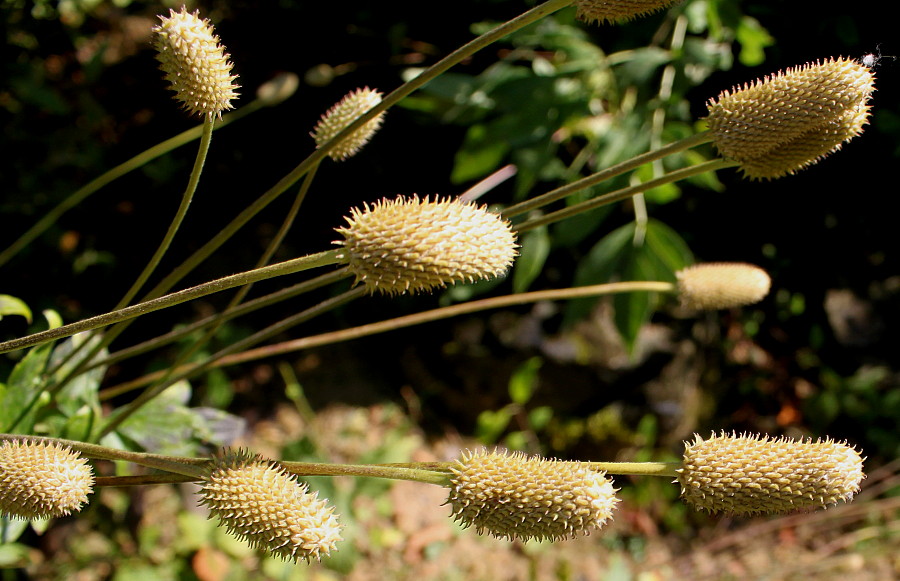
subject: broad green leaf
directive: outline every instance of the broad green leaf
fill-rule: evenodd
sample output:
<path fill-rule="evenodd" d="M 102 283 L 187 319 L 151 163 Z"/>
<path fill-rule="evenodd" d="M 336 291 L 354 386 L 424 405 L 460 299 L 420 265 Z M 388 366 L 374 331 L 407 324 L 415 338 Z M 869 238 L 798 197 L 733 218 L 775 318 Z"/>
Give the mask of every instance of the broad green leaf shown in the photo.
<path fill-rule="evenodd" d="M 513 402 L 520 405 L 525 405 L 531 398 L 538 385 L 538 372 L 543 362 L 542 358 L 538 357 L 532 357 L 527 360 L 517 367 L 510 378 L 508 388 L 510 397 Z"/>
<path fill-rule="evenodd" d="M 614 277 L 620 270 L 622 262 L 629 257 L 635 229 L 634 223 L 629 223 L 604 236 L 579 263 L 575 276 L 574 287 L 587 286 L 612 282 Z M 590 312 L 598 299 L 594 298 L 588 298 L 568 301 L 564 318 L 564 325 L 570 325 L 585 318 Z"/>
<path fill-rule="evenodd" d="M 519 257 L 515 261 L 513 272 L 513 291 L 519 293 L 527 291 L 531 284 L 543 269 L 550 251 L 550 241 L 546 227 L 541 227 L 527 232 L 520 240 L 521 245 Z"/>
<path fill-rule="evenodd" d="M 4 316 L 17 315 L 24 317 L 29 325 L 32 321 L 32 314 L 30 309 L 24 301 L 10 295 L 0 294 L 0 321 Z"/>
<path fill-rule="evenodd" d="M 86 405 L 90 407 L 96 417 L 100 416 L 100 406 L 98 394 L 100 384 L 106 372 L 106 366 L 101 365 L 86 371 L 71 379 L 67 384 L 54 398 L 55 404 L 67 417 L 77 413 Z M 53 350 L 49 363 L 49 369 L 55 368 L 61 363 L 77 348 L 77 354 L 63 364 L 54 375 L 55 381 L 61 381 L 83 362 L 90 352 L 102 339 L 99 334 L 91 337 L 88 345 L 84 345 L 89 337 L 89 333 L 80 333 L 64 341 Z M 103 348 L 92 358 L 92 362 L 101 360 L 108 356 L 108 350 Z"/>
<path fill-rule="evenodd" d="M 32 348 L 16 365 L 13 369 L 6 385 L 0 392 L 0 430 L 6 432 L 13 431 L 17 433 L 30 433 L 40 402 L 37 401 L 44 388 L 43 374 L 45 370 L 50 353 L 51 345 L 47 344 Z M 28 406 L 31 406 L 27 414 L 22 416 Z M 11 424 L 17 422 L 15 426 Z"/>

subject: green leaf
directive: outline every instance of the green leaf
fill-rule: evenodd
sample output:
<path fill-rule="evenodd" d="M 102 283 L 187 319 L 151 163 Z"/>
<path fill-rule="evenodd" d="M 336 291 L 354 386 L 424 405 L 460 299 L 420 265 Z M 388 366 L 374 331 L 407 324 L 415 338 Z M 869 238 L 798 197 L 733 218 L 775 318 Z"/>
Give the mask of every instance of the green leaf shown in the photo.
<path fill-rule="evenodd" d="M 32 314 L 30 309 L 24 301 L 10 295 L 0 294 L 0 321 L 4 316 L 17 315 L 24 317 L 29 325 L 32 321 Z"/>
<path fill-rule="evenodd" d="M 546 228 L 542 227 L 526 232 L 521 239 L 520 255 L 515 262 L 513 273 L 513 292 L 518 293 L 527 291 L 534 279 L 539 276 L 543 269 L 550 251 L 551 242 Z"/>
<path fill-rule="evenodd" d="M 160 395 L 146 403 L 123 422 L 116 431 L 124 437 L 140 445 L 143 449 L 162 454 L 177 455 L 189 455 L 195 452 L 196 444 L 194 437 L 198 420 L 194 411 L 187 407 L 191 392 L 190 384 L 186 381 L 181 381 L 165 389 Z"/>
<path fill-rule="evenodd" d="M 510 148 L 508 143 L 495 134 L 489 134 L 486 125 L 475 125 L 470 127 L 463 145 L 455 156 L 454 168 L 451 174 L 451 182 L 457 184 L 467 181 L 480 178 L 495 170 L 503 161 Z"/>
<path fill-rule="evenodd" d="M 543 430 L 548 425 L 554 414 L 553 408 L 549 406 L 540 406 L 531 410 L 528 414 L 529 425 L 533 431 Z"/>
<path fill-rule="evenodd" d="M 614 276 L 620 269 L 622 262 L 628 258 L 634 235 L 635 223 L 629 223 L 604 236 L 589 252 L 587 256 L 580 261 L 575 276 L 574 286 L 587 286 L 611 282 Z M 564 326 L 569 326 L 587 317 L 598 299 L 594 298 L 571 300 L 566 306 L 564 318 Z"/>
<path fill-rule="evenodd" d="M 513 373 L 510 378 L 508 389 L 511 400 L 515 403 L 521 405 L 525 405 L 531 398 L 538 384 L 538 372 L 543 363 L 543 359 L 539 357 L 532 357 L 521 364 Z"/>
<path fill-rule="evenodd" d="M 43 374 L 50 354 L 51 345 L 47 344 L 32 348 L 16 365 L 11 373 L 7 384 L 0 391 L 0 429 L 5 432 L 14 431 L 18 433 L 30 433 L 40 404 L 36 402 L 44 388 Z M 20 415 L 31 405 L 27 414 L 19 420 Z M 13 427 L 12 422 L 20 420 Z"/>
<path fill-rule="evenodd" d="M 484 410 L 478 416 L 475 429 L 475 435 L 478 440 L 487 445 L 495 443 L 507 427 L 512 417 L 510 412 L 506 407 L 496 411 L 488 410 Z"/>
<path fill-rule="evenodd" d="M 750 67 L 757 66 L 764 62 L 765 58 L 764 48 L 774 45 L 774 39 L 760 24 L 756 19 L 749 16 L 744 16 L 741 20 L 736 31 L 736 39 L 740 43 L 741 49 L 739 55 L 740 62 L 745 66 Z"/>
<path fill-rule="evenodd" d="M 54 398 L 55 405 L 68 417 L 80 412 L 84 406 L 88 406 L 93 412 L 96 418 L 100 416 L 100 405 L 98 393 L 101 382 L 106 372 L 107 366 L 99 365 L 80 374 L 70 380 L 67 384 Z M 85 345 L 88 340 L 89 334 L 81 333 L 66 340 L 54 349 L 50 358 L 49 367 L 53 369 L 62 364 L 53 376 L 56 382 L 62 381 L 66 377 L 85 360 L 92 350 L 102 339 L 100 335 L 96 335 L 90 338 L 89 344 Z M 98 351 L 90 361 L 94 362 L 104 359 L 108 356 L 108 350 L 104 348 Z M 78 352 L 67 361 L 66 360 L 76 348 Z"/>

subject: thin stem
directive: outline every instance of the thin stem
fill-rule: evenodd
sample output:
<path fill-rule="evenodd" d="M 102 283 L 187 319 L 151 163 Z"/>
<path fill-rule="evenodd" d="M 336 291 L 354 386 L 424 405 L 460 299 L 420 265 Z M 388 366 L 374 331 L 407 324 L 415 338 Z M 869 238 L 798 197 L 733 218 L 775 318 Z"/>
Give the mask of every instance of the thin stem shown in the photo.
<path fill-rule="evenodd" d="M 739 165 L 737 162 L 720 159 L 716 159 L 674 171 L 649 181 L 605 194 L 548 214 L 525 221 L 515 227 L 519 231 L 525 231 L 562 220 L 583 212 L 623 200 L 650 189 L 669 183 L 711 171 Z"/>
<path fill-rule="evenodd" d="M 226 277 L 122 309 L 28 336 L 0 343 L 0 354 L 66 337 L 82 332 L 130 319 L 218 292 L 253 282 L 341 262 L 343 254 L 339 248 L 295 259 Z"/>
<path fill-rule="evenodd" d="M 450 480 L 446 472 L 391 465 L 350 465 L 296 462 L 278 462 L 288 471 L 299 476 L 341 476 L 372 477 L 412 481 L 443 486 L 447 486 Z"/>
<path fill-rule="evenodd" d="M 147 352 L 190 335 L 200 329 L 241 316 L 325 286 L 347 277 L 346 269 L 340 269 L 335 271 L 291 286 L 247 302 L 233 309 L 204 318 L 191 324 L 133 346 L 121 350 L 111 354 L 107 357 L 91 363 L 84 371 L 103 366 L 107 366 Z M 128 384 L 102 389 L 99 395 L 102 401 L 128 391 L 134 387 L 125 389 L 120 392 L 115 389 Z M 161 378 L 165 372 L 161 371 L 153 374 L 152 382 Z"/>
<path fill-rule="evenodd" d="M 708 131 L 678 141 L 653 151 L 639 155 L 601 171 L 551 191 L 506 208 L 501 214 L 508 218 L 523 214 L 546 205 L 607 180 L 611 178 L 636 169 L 645 164 L 672 154 L 710 142 L 712 138 Z"/>
<path fill-rule="evenodd" d="M 189 208 L 197 188 L 209 148 L 215 123 L 215 117 L 207 116 L 202 126 L 203 130 L 194 165 L 177 211 L 157 249 L 131 287 L 113 309 L 120 309 L 128 305 L 156 268 L 169 248 Z M 56 372 L 86 349 L 90 351 L 62 379 L 53 386 L 53 392 L 59 392 L 73 379 L 81 374 L 94 356 L 110 344 L 114 337 L 109 335 L 92 345 L 91 339 L 100 332 L 95 329 L 86 340 L 72 350 L 45 375 L 52 377 Z"/>
<path fill-rule="evenodd" d="M 124 461 L 196 478 L 202 477 L 203 471 L 200 467 L 209 461 L 201 458 L 201 460 L 128 451 L 79 441 L 33 436 L 25 436 L 28 441 L 63 445 L 76 451 L 88 458 L 115 461 Z M 22 440 L 24 436 L 12 434 L 0 434 L 0 440 Z"/>
<path fill-rule="evenodd" d="M 261 268 L 267 264 L 283 240 L 294 221 L 305 198 L 319 165 L 314 165 L 306 175 L 295 199 L 279 230 L 269 244 L 263 254 L 257 262 L 255 268 Z M 181 366 L 190 359 L 192 355 L 204 347 L 218 331 L 224 322 L 225 318 L 219 318 L 217 322 L 208 327 L 201 338 L 194 342 L 177 357 L 171 367 L 166 371 L 167 375 L 173 374 L 176 368 Z M 234 310 L 252 288 L 252 283 L 240 287 L 223 311 L 223 315 Z M 164 384 L 167 377 L 163 377 Z"/>
<path fill-rule="evenodd" d="M 677 477 L 677 469 L 682 467 L 682 462 L 584 462 L 584 464 L 594 469 L 604 471 L 609 474 L 672 477 Z"/>
<path fill-rule="evenodd" d="M 363 295 L 366 287 L 357 288 L 322 302 L 315 306 L 305 310 L 266 328 L 242 340 L 235 342 L 207 358 L 203 363 L 191 366 L 187 369 L 178 373 L 161 383 L 143 392 L 137 398 L 115 412 L 109 419 L 98 435 L 98 439 L 112 432 L 126 419 L 143 405 L 160 394 L 171 385 L 212 368 L 218 360 L 232 353 L 245 349 L 268 339 L 292 327 L 349 302 Z"/>
<path fill-rule="evenodd" d="M 332 344 L 443 319 L 486 310 L 547 300 L 568 300 L 585 297 L 634 292 L 666 292 L 673 293 L 677 290 L 674 284 L 668 282 L 650 281 L 633 281 L 569 288 L 530 292 L 490 298 L 435 309 L 414 314 L 351 328 L 298 339 L 256 349 L 244 351 L 221 359 L 217 366 L 225 366 L 301 350 L 323 345 Z"/>
<path fill-rule="evenodd" d="M 91 195 L 122 176 L 179 147 L 201 137 L 205 123 L 187 130 L 148 149 L 102 174 L 74 192 L 52 209 L 43 214 L 41 218 L 0 254 L 0 267 L 33 241 L 57 221 L 65 212 L 78 205 Z M 222 121 L 214 128 L 218 130 L 274 102 L 257 99 L 249 104 L 224 116 Z"/>

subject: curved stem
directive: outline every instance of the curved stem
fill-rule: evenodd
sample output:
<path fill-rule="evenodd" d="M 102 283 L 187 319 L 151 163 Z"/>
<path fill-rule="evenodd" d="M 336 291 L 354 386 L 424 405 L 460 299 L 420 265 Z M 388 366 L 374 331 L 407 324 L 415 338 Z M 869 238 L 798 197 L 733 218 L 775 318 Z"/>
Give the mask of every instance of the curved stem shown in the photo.
<path fill-rule="evenodd" d="M 226 277 L 122 309 L 53 329 L 24 337 L 0 343 L 0 353 L 7 352 L 39 344 L 130 319 L 224 290 L 270 278 L 294 273 L 313 268 L 342 262 L 344 253 L 339 249 L 334 249 Z"/>
<path fill-rule="evenodd" d="M 128 305 L 156 268 L 167 251 L 185 216 L 195 194 L 208 152 L 216 117 L 207 116 L 202 126 L 203 130 L 194 165 L 177 211 L 157 249 L 131 287 L 113 309 L 120 309 Z M 100 332 L 95 329 L 88 339 L 73 349 L 53 368 L 46 372 L 46 376 L 51 377 L 68 362 L 81 354 L 85 349 L 89 349 L 88 354 L 82 357 L 80 362 L 59 381 L 53 387 L 52 392 L 59 392 L 74 378 L 80 375 L 96 354 L 109 345 L 115 337 L 112 335 L 105 336 L 92 347 L 90 339 Z"/>
<path fill-rule="evenodd" d="M 348 274 L 343 270 L 338 270 L 288 287 L 242 304 L 233 309 L 213 315 L 167 333 L 113 353 L 107 357 L 91 363 L 84 371 L 103 366 L 107 366 L 147 352 L 185 337 L 203 328 L 241 316 L 314 290 L 345 278 Z M 131 390 L 134 386 L 128 387 L 127 383 L 101 390 L 100 395 L 101 401 Z M 164 370 L 144 377 L 153 379 L 144 383 L 139 383 L 138 386 L 160 379 L 164 375 Z M 120 391 L 116 388 L 125 388 Z"/>
<path fill-rule="evenodd" d="M 315 306 L 266 328 L 244 339 L 234 343 L 207 358 L 203 363 L 191 366 L 187 369 L 178 373 L 161 383 L 141 393 L 137 398 L 115 412 L 100 431 L 98 439 L 108 434 L 114 430 L 126 419 L 143 405 L 160 394 L 171 385 L 212 368 L 217 361 L 229 354 L 242 350 L 266 340 L 292 327 L 349 302 L 365 293 L 365 286 L 357 288 L 322 302 Z"/>
<path fill-rule="evenodd" d="M 298 339 L 256 349 L 244 351 L 221 359 L 217 366 L 230 365 L 328 344 L 332 344 L 465 314 L 496 308 L 547 300 L 569 300 L 579 298 L 629 292 L 677 292 L 675 285 L 669 282 L 649 281 L 633 281 L 523 293 L 479 300 L 431 310 L 365 325 Z"/>
<path fill-rule="evenodd" d="M 65 212 L 78 205 L 88 197 L 108 184 L 128 173 L 173 150 L 199 138 L 204 130 L 205 123 L 187 130 L 152 147 L 109 170 L 72 193 L 55 207 L 43 214 L 41 218 L 0 254 L 0 267 L 33 241 L 57 221 Z M 257 98 L 251 103 L 224 116 L 222 121 L 214 128 L 218 130 L 272 103 Z"/>

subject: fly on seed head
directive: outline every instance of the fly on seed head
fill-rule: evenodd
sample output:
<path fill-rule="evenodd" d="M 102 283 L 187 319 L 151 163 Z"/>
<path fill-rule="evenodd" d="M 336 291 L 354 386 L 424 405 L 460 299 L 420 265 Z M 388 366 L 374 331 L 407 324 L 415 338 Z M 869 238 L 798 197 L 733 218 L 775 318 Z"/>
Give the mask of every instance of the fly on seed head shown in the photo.
<path fill-rule="evenodd" d="M 884 59 L 890 58 L 892 60 L 896 60 L 897 56 L 886 55 L 882 55 L 880 48 L 880 42 L 876 47 L 875 53 L 869 53 L 862 56 L 859 60 L 860 64 L 870 69 L 873 69 L 878 66 L 880 62 Z"/>

